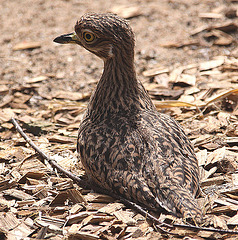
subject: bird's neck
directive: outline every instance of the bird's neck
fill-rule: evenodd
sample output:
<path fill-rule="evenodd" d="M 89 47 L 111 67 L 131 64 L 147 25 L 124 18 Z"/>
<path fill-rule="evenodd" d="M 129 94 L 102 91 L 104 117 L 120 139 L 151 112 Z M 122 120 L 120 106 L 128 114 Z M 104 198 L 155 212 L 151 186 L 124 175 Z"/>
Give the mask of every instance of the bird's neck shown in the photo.
<path fill-rule="evenodd" d="M 91 98 L 88 107 L 88 113 L 91 119 L 105 118 L 114 114 L 132 115 L 137 113 L 144 108 L 154 108 L 150 98 L 141 84 L 137 79 L 134 66 L 134 59 L 123 59 L 121 54 L 118 54 L 117 57 L 113 57 L 109 59 L 104 62 L 104 69 L 103 73 L 94 93 Z"/>

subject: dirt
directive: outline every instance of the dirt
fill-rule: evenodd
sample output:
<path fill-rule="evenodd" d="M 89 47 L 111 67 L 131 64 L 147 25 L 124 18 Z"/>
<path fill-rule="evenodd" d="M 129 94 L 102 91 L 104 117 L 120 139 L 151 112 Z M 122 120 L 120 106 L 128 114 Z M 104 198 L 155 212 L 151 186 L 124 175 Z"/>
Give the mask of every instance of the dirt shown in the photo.
<path fill-rule="evenodd" d="M 129 7 L 134 7 L 136 12 L 127 19 L 136 34 L 135 61 L 137 76 L 149 89 L 153 91 L 153 84 L 160 84 L 164 79 L 154 75 L 146 76 L 145 71 L 155 68 L 164 69 L 168 68 L 169 73 L 181 66 L 186 66 L 193 63 L 197 64 L 214 59 L 218 56 L 235 60 L 233 64 L 229 64 L 235 67 L 227 78 L 228 84 L 218 88 L 217 94 L 221 90 L 237 89 L 237 64 L 236 59 L 238 55 L 237 43 L 238 1 L 233 0 L 133 0 L 129 1 L 123 0 L 106 1 L 102 0 L 61 0 L 57 1 L 43 0 L 1 0 L 0 17 L 0 27 L 1 31 L 0 40 L 0 111 L 0 136 L 3 152 L 0 158 L 4 163 L 5 151 L 10 151 L 9 146 L 27 146 L 14 131 L 10 122 L 11 115 L 32 127 L 34 132 L 31 137 L 39 140 L 45 150 L 49 148 L 52 153 L 67 148 L 74 154 L 76 143 L 77 127 L 90 95 L 99 79 L 103 69 L 103 62 L 98 58 L 77 45 L 60 45 L 53 42 L 54 38 L 62 34 L 73 32 L 76 21 L 86 12 L 118 12 L 122 15 L 128 12 Z M 204 132 L 216 136 L 217 132 L 212 127 L 215 120 L 220 121 L 224 120 L 218 113 L 217 108 L 209 107 L 201 110 L 204 114 L 209 113 L 210 120 L 200 118 L 196 109 L 188 110 L 172 109 L 168 108 L 163 110 L 172 115 L 180 121 L 192 140 L 201 137 Z M 222 126 L 219 131 L 213 146 L 195 144 L 196 151 L 207 149 L 213 151 L 224 146 L 219 133 L 224 137 L 237 137 L 237 93 L 229 93 L 232 97 L 221 101 L 219 108 L 232 114 L 231 124 L 217 125 Z M 149 92 L 154 99 L 178 100 L 181 96 L 187 83 L 178 84 L 168 83 L 165 88 L 169 93 Z M 206 85 L 214 83 L 212 76 L 205 81 L 202 76 L 204 87 L 200 86 L 198 92 L 206 89 L 206 94 L 210 94 Z M 232 31 L 222 25 L 226 23 L 233 23 L 236 27 Z M 220 39 L 223 44 L 216 44 L 214 34 L 225 37 Z M 208 18 L 201 17 L 203 13 L 209 13 L 218 14 Z M 228 173 L 222 168 L 219 164 L 217 168 L 219 173 Z M 186 117 L 196 117 L 191 126 L 191 121 L 184 120 Z M 193 34 L 194 30 L 206 27 L 206 30 Z M 234 165 L 226 168 L 235 173 Z M 216 28 L 216 25 L 224 27 L 224 31 Z M 35 44 L 29 49 L 25 44 Z M 60 142 L 66 145 L 60 149 Z M 58 138 L 51 137 L 56 133 L 58 134 Z M 19 44 L 23 44 L 23 49 L 19 49 Z M 220 72 L 224 72 L 228 69 L 224 67 Z M 71 128 L 66 128 L 67 124 L 71 124 Z M 125 6 L 121 11 L 118 6 Z M 211 121 L 211 125 L 207 126 L 208 120 Z M 34 129 L 34 122 L 38 122 L 36 127 Z M 228 81 L 228 77 L 234 79 Z M 202 129 L 205 123 L 206 129 Z M 47 147 L 50 141 L 51 147 Z M 211 170 L 210 166 L 205 170 Z M 68 114 L 67 109 L 72 111 Z M 25 127 L 30 134 L 29 128 Z M 185 114 L 183 119 L 181 113 Z M 235 143 L 229 146 L 234 147 Z M 60 134 L 64 135 L 61 139 Z"/>
<path fill-rule="evenodd" d="M 146 81 L 147 79 L 142 76 L 141 72 L 156 65 L 167 66 L 172 66 L 178 64 L 197 62 L 201 60 L 207 60 L 217 55 L 223 54 L 227 55 L 231 55 L 236 45 L 225 47 L 219 47 L 215 46 L 208 47 L 196 46 L 180 48 L 164 48 L 159 45 L 168 42 L 186 39 L 189 37 L 191 31 L 207 23 L 217 23 L 222 21 L 218 19 L 212 20 L 202 19 L 198 17 L 199 13 L 209 12 L 224 5 L 224 1 L 215 1 L 210 0 L 204 1 L 193 0 L 185 1 L 169 1 L 165 0 L 157 1 L 150 0 L 146 1 L 117 1 L 50 1 L 36 0 L 33 4 L 31 0 L 17 1 L 3 1 L 1 3 L 1 18 L 0 27 L 2 33 L 0 37 L 1 51 L 1 82 L 7 83 L 10 89 L 15 84 L 21 84 L 27 79 L 42 75 L 60 76 L 60 79 L 53 77 L 42 83 L 40 87 L 43 92 L 57 91 L 59 89 L 71 91 L 83 91 L 88 82 L 97 81 L 102 71 L 102 61 L 85 50 L 79 47 L 70 45 L 64 46 L 55 44 L 52 40 L 60 34 L 72 32 L 77 19 L 86 12 L 108 12 L 114 7 L 120 5 L 133 5 L 138 6 L 142 14 L 129 20 L 136 36 L 136 67 L 139 78 Z M 39 42 L 41 47 L 37 49 L 21 51 L 13 51 L 13 48 L 17 43 L 35 41 Z M 228 1 L 224 6 L 229 6 Z"/>

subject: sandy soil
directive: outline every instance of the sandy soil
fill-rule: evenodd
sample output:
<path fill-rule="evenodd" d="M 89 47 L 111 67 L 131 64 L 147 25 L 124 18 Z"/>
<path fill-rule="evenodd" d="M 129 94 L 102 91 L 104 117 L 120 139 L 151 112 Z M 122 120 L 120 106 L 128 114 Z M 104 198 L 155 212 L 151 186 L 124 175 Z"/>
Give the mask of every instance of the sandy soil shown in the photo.
<path fill-rule="evenodd" d="M 89 82 L 98 80 L 102 69 L 102 61 L 83 49 L 76 46 L 61 46 L 51 42 L 55 37 L 61 34 L 71 32 L 77 19 L 83 14 L 87 12 L 109 12 L 116 6 L 122 5 L 131 6 L 138 6 L 142 14 L 140 16 L 130 19 L 130 23 L 136 35 L 136 67 L 139 77 L 143 80 L 147 80 L 140 74 L 143 70 L 148 69 L 154 66 L 173 66 L 173 64 L 178 64 L 196 62 L 202 59 L 207 60 L 214 56 L 222 54 L 228 55 L 232 53 L 234 46 L 226 47 L 207 47 L 195 46 L 180 48 L 164 48 L 160 46 L 163 43 L 181 40 L 186 40 L 189 36 L 192 30 L 209 23 L 216 23 L 222 21 L 218 19 L 205 20 L 198 17 L 199 13 L 209 12 L 224 5 L 224 1 L 210 0 L 203 1 L 193 0 L 166 0 L 128 1 L 124 0 L 106 1 L 101 0 L 95 1 L 86 0 L 78 1 L 74 0 L 66 1 L 49 1 L 37 0 L 33 3 L 31 0 L 17 1 L 18 0 L 6 1 L 2 0 L 0 14 L 1 21 L 0 26 L 2 33 L 0 37 L 1 60 L 1 82 L 9 84 L 9 89 L 15 84 L 22 83 L 27 79 L 41 75 L 51 75 L 52 78 L 42 83 L 41 90 L 45 93 L 59 89 L 66 89 L 70 91 L 81 91 L 86 87 Z M 23 42 L 31 42 L 33 41 L 39 42 L 41 47 L 37 49 L 21 51 L 13 51 L 13 47 L 17 44 Z"/>

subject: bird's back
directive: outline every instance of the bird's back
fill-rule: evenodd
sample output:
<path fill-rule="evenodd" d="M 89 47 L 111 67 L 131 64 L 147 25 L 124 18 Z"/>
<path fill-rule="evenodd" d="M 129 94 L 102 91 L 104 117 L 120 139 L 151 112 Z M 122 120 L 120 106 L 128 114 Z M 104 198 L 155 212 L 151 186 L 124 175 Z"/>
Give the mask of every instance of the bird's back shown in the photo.
<path fill-rule="evenodd" d="M 113 115 L 98 122 L 92 122 L 86 117 L 81 126 L 79 134 L 78 147 L 83 164 L 92 180 L 100 186 L 146 206 L 154 210 L 159 210 L 164 209 L 178 216 L 191 217 L 197 216 L 201 217 L 201 212 L 195 201 L 195 196 L 198 190 L 199 185 L 197 161 L 194 155 L 192 147 L 180 126 L 170 117 L 151 109 L 128 115 L 124 113 Z"/>

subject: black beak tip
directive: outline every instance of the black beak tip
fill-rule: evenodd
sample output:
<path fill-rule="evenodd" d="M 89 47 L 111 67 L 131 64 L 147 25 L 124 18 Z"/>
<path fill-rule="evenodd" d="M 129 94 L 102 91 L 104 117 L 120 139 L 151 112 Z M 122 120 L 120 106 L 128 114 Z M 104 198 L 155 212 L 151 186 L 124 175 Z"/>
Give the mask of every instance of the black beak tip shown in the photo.
<path fill-rule="evenodd" d="M 61 35 L 60 37 L 56 37 L 53 41 L 53 42 L 58 43 L 62 43 L 62 40 Z"/>
<path fill-rule="evenodd" d="M 75 43 L 75 41 L 76 40 L 72 39 L 73 33 L 68 33 L 70 34 L 65 34 L 57 37 L 52 41 L 54 42 L 62 44 L 73 43 Z"/>

